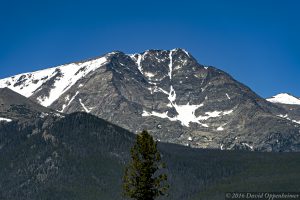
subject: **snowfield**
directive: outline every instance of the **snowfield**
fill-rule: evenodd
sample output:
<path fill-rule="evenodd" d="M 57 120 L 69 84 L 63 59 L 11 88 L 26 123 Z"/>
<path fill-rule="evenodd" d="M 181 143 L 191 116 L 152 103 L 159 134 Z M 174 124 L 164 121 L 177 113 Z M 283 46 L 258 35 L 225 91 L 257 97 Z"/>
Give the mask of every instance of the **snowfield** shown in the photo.
<path fill-rule="evenodd" d="M 293 105 L 300 105 L 300 99 L 286 93 L 282 93 L 267 99 L 267 101 L 274 103 L 288 104 Z"/>
<path fill-rule="evenodd" d="M 42 96 L 37 97 L 37 99 L 42 106 L 48 107 L 63 94 L 69 89 L 79 80 L 84 77 L 91 72 L 94 71 L 105 64 L 107 60 L 105 56 L 92 60 L 84 62 L 80 63 L 73 63 L 43 70 L 38 71 L 30 73 L 25 73 L 10 77 L 0 80 L 0 88 L 4 88 L 7 87 L 20 94 L 26 97 L 30 97 L 31 96 L 40 90 L 42 85 L 53 81 L 49 94 Z"/>

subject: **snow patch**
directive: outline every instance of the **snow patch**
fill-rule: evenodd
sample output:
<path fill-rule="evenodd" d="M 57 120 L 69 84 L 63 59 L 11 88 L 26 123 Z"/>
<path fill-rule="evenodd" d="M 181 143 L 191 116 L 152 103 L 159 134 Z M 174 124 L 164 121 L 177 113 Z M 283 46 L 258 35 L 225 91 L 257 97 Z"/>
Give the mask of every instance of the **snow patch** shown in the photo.
<path fill-rule="evenodd" d="M 150 72 L 145 72 L 145 74 L 144 75 L 149 78 L 151 79 L 151 78 L 155 76 L 156 75 Z"/>
<path fill-rule="evenodd" d="M 144 117 L 151 116 L 155 116 L 161 118 L 166 118 L 170 120 L 171 121 L 176 121 L 176 119 L 172 118 L 167 115 L 168 113 L 168 111 L 163 113 L 161 113 L 153 111 L 151 113 L 146 111 L 143 111 L 142 116 Z"/>
<path fill-rule="evenodd" d="M 170 91 L 168 95 L 169 95 L 168 98 L 171 103 L 175 101 L 176 99 L 176 94 L 175 89 L 174 91 L 172 84 L 170 87 Z"/>
<path fill-rule="evenodd" d="M 143 69 L 141 63 L 141 62 L 143 58 L 144 57 L 140 54 L 138 54 L 137 63 L 139 71 L 143 74 Z"/>
<path fill-rule="evenodd" d="M 221 126 L 217 128 L 217 131 L 223 131 L 225 129 Z"/>
<path fill-rule="evenodd" d="M 184 49 L 181 50 L 184 51 L 187 56 L 190 57 L 190 54 Z"/>
<path fill-rule="evenodd" d="M 294 105 L 300 105 L 300 99 L 297 98 L 293 96 L 286 93 L 282 93 L 267 99 L 266 100 L 273 103 L 289 104 Z"/>
<path fill-rule="evenodd" d="M 176 93 L 172 85 L 171 84 L 168 99 L 170 101 L 170 105 L 173 106 L 178 114 L 175 118 L 176 119 L 179 121 L 181 121 L 182 125 L 189 127 L 189 123 L 192 122 L 198 123 L 201 124 L 198 119 L 195 115 L 195 111 L 199 108 L 203 106 L 203 104 L 197 105 L 190 105 L 189 102 L 185 105 L 177 105 L 175 101 L 176 99 Z M 203 126 L 207 127 L 207 125 L 205 123 Z"/>
<path fill-rule="evenodd" d="M 247 143 L 242 143 L 242 145 L 246 146 L 252 150 L 253 151 L 254 150 L 253 146 L 252 146 Z"/>
<path fill-rule="evenodd" d="M 0 121 L 11 122 L 13 120 L 6 118 L 4 118 L 0 117 Z"/>
<path fill-rule="evenodd" d="M 224 126 L 225 126 L 229 123 L 226 123 L 217 128 L 217 131 L 223 131 L 224 130 Z"/>
<path fill-rule="evenodd" d="M 298 124 L 300 124 L 300 121 L 295 120 L 291 119 L 287 114 L 285 115 L 277 115 L 278 117 L 286 119 Z"/>
<path fill-rule="evenodd" d="M 227 92 L 226 95 L 229 100 L 231 99 L 229 95 L 228 94 Z"/>
<path fill-rule="evenodd" d="M 169 117 L 168 115 L 168 111 L 163 113 L 161 113 L 154 111 L 150 112 L 144 111 L 143 112 L 142 116 L 144 117 L 151 116 L 155 116 L 161 118 L 166 118 L 170 120 L 171 121 L 180 121 L 182 125 L 189 127 L 189 123 L 192 122 L 198 123 L 199 124 L 205 127 L 208 127 L 208 125 L 199 122 L 199 121 L 195 115 L 195 111 L 197 108 L 203 106 L 201 105 L 188 105 L 190 104 L 184 105 L 176 105 L 176 104 L 172 106 L 174 106 L 178 114 L 177 116 L 173 117 Z"/>
<path fill-rule="evenodd" d="M 206 111 L 205 116 L 201 116 L 195 117 L 195 112 L 196 110 L 204 105 L 203 103 L 198 105 L 190 105 L 189 101 L 186 105 L 177 105 L 176 100 L 176 93 L 172 85 L 171 84 L 169 93 L 161 88 L 157 87 L 154 88 L 154 92 L 159 91 L 164 93 L 168 95 L 169 104 L 167 104 L 167 107 L 174 107 L 177 113 L 177 116 L 173 117 L 169 117 L 167 112 L 161 113 L 153 111 L 151 112 L 143 111 L 143 112 L 142 116 L 145 117 L 150 116 L 154 116 L 162 118 L 166 118 L 170 120 L 171 121 L 180 121 L 183 126 L 187 126 L 188 127 L 191 122 L 197 123 L 204 127 L 209 127 L 208 125 L 200 122 L 201 121 L 206 120 L 210 118 L 219 117 L 223 115 L 227 115 L 233 112 L 233 110 L 225 111 L 219 111 L 207 112 Z"/>
<path fill-rule="evenodd" d="M 233 111 L 234 110 L 231 110 L 227 111 L 219 111 L 205 112 L 205 115 L 203 116 L 198 116 L 197 118 L 200 120 L 207 120 L 211 118 L 215 118 L 220 117 L 222 116 L 231 114 Z"/>
<path fill-rule="evenodd" d="M 165 90 L 155 85 L 153 86 L 155 87 L 148 87 L 148 89 L 150 92 L 152 94 L 156 92 L 161 92 L 167 95 L 170 95 L 168 94 L 170 93 Z"/>
<path fill-rule="evenodd" d="M 85 112 L 90 113 L 91 111 L 91 109 L 89 109 L 83 104 L 81 99 L 79 99 L 79 101 L 81 105 L 85 111 Z"/>
<path fill-rule="evenodd" d="M 189 103 L 186 105 L 181 105 L 173 104 L 173 105 L 176 110 L 178 114 L 176 117 L 177 120 L 181 121 L 182 125 L 189 127 L 189 123 L 192 122 L 198 123 L 201 124 L 199 121 L 199 120 L 195 115 L 195 111 L 199 108 L 203 106 L 203 104 L 197 105 L 190 105 Z M 208 125 L 203 125 L 206 126 Z"/>
<path fill-rule="evenodd" d="M 170 93 L 165 90 L 159 87 L 155 86 L 154 88 L 154 92 L 161 92 L 165 94 L 170 95 L 168 94 Z"/>
<path fill-rule="evenodd" d="M 222 150 L 224 150 L 224 145 L 222 143 L 220 146 L 221 151 Z"/>
<path fill-rule="evenodd" d="M 75 95 L 70 99 L 69 100 L 69 96 L 68 94 L 65 98 L 66 101 L 68 101 L 68 103 L 63 105 L 62 108 L 63 109 L 58 112 L 63 112 L 64 111 L 66 107 L 68 107 L 79 93 L 78 90 Z"/>
<path fill-rule="evenodd" d="M 227 115 L 231 114 L 234 110 L 227 110 L 229 111 L 225 111 L 224 110 L 223 115 Z"/>
<path fill-rule="evenodd" d="M 172 78 L 173 64 L 173 59 L 172 55 L 174 50 L 171 50 L 169 54 L 169 61 L 170 59 L 169 67 L 169 71 L 168 74 L 171 81 Z"/>

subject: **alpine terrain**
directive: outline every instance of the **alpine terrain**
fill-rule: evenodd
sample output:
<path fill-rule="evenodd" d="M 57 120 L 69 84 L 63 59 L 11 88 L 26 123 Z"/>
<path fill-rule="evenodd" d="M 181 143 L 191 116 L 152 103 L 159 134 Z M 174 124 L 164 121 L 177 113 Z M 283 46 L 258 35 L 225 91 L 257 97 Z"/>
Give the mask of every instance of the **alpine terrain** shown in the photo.
<path fill-rule="evenodd" d="M 281 94 L 266 100 L 260 97 L 248 87 L 237 81 L 228 74 L 216 68 L 199 64 L 193 56 L 183 49 L 174 49 L 172 50 L 149 50 L 142 53 L 128 55 L 118 51 L 93 59 L 59 66 L 35 72 L 17 75 L 0 80 L 0 87 L 10 89 L 30 99 L 28 104 L 38 110 L 43 109 L 37 103 L 48 108 L 59 117 L 58 113 L 67 114 L 81 111 L 92 114 L 132 132 L 139 132 L 146 128 L 159 141 L 184 145 L 201 148 L 209 148 L 225 150 L 242 149 L 253 151 L 300 151 L 300 99 L 286 94 Z M 6 121 L 14 118 L 13 113 L 7 116 L 3 115 L 1 119 Z"/>
<path fill-rule="evenodd" d="M 122 195 L 122 178 L 125 167 L 130 159 L 130 149 L 135 141 L 135 132 L 147 129 L 158 141 L 158 147 L 162 160 L 168 166 L 165 170 L 170 185 L 169 196 L 159 199 L 186 200 L 206 199 L 211 200 L 222 200 L 228 191 L 245 191 L 300 192 L 300 158 L 299 131 L 300 111 L 299 98 L 286 94 L 280 94 L 265 100 L 224 72 L 213 67 L 200 65 L 191 55 L 182 49 L 175 49 L 170 51 L 150 50 L 140 54 L 128 55 L 121 52 L 114 52 L 95 59 L 65 65 L 30 73 L 22 74 L 0 80 L 0 200 L 90 200 L 103 199 L 116 200 L 125 199 Z M 289 153 L 277 153 L 282 150 Z"/>
<path fill-rule="evenodd" d="M 124 129 L 90 114 L 84 112 L 68 114 L 60 114 L 52 110 L 39 105 L 9 89 L 1 89 L 0 93 L 1 107 L 0 116 L 6 120 L 0 120 L 0 200 L 94 200 L 99 199 L 118 200 L 122 199 L 122 177 L 125 166 L 129 161 L 130 155 L 130 148 L 134 145 L 135 135 Z M 300 185 L 299 168 L 300 161 L 299 152 L 281 153 L 276 153 L 240 151 L 229 151 L 198 149 L 175 144 L 161 143 L 158 146 L 162 159 L 167 165 L 166 171 L 170 185 L 169 196 L 160 199 L 186 200 L 201 199 L 224 199 L 225 191 L 274 191 L 287 192 L 292 191 L 299 192 Z M 7 101 L 8 97 L 12 101 Z"/>

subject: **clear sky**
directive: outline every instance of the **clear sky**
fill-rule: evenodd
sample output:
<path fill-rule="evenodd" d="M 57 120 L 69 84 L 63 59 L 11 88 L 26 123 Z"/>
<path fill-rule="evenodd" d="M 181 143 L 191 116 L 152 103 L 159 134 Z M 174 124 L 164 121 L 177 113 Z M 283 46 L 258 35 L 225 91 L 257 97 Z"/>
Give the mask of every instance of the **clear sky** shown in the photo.
<path fill-rule="evenodd" d="M 116 0 L 98 1 L 87 0 L 81 1 L 71 0 L 18 1 L 10 0 L 1 0 L 0 11 L 0 78 L 80 60 L 97 56 L 116 50 L 128 53 L 142 52 L 148 49 L 162 49 L 185 48 L 202 64 L 215 66 L 229 73 L 236 79 L 250 87 L 261 96 L 268 97 L 281 92 L 288 92 L 300 97 L 300 1 L 294 0 L 226 0 L 222 1 L 210 0 L 204 1 L 174 0 L 120 1 Z"/>

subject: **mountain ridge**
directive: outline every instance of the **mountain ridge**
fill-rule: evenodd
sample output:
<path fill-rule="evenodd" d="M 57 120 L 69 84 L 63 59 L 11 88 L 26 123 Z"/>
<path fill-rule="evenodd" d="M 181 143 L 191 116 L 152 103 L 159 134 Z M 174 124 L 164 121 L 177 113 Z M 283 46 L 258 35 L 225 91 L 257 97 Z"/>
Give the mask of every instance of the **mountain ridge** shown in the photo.
<path fill-rule="evenodd" d="M 165 142 L 177 143 L 194 147 L 228 149 L 243 149 L 265 151 L 297 151 L 300 138 L 297 111 L 285 118 L 288 108 L 268 101 L 262 98 L 245 85 L 239 82 L 227 73 L 214 67 L 201 65 L 192 55 L 183 49 L 178 48 L 170 50 L 148 50 L 142 53 L 128 55 L 119 51 L 106 54 L 98 59 L 80 63 L 75 63 L 59 66 L 55 69 L 51 68 L 47 77 L 43 74 L 34 75 L 34 73 L 0 80 L 0 87 L 7 86 L 18 91 L 26 92 L 29 98 L 52 109 L 65 113 L 69 113 L 81 111 L 90 113 L 120 126 L 132 132 L 138 132 L 144 129 L 150 130 L 155 138 Z"/>

